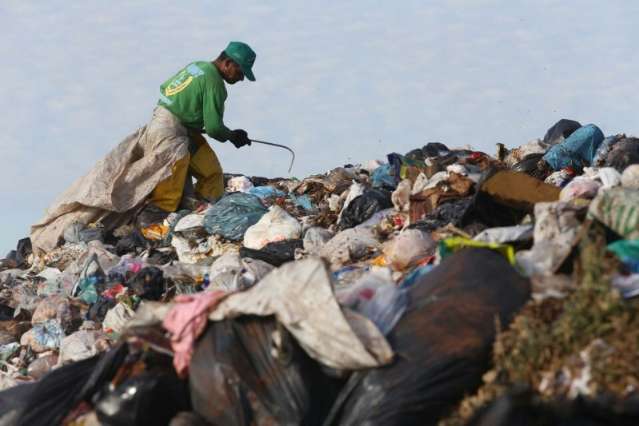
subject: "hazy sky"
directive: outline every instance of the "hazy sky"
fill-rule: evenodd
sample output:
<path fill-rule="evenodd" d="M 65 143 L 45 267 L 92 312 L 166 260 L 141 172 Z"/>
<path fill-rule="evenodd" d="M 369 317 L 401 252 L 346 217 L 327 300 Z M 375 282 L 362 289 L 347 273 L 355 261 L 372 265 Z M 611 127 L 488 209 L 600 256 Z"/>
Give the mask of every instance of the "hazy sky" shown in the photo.
<path fill-rule="evenodd" d="M 216 2 L 199 0 L 163 1 L 122 1 L 0 0 L 0 53 L 2 58 L 0 96 L 5 102 L 1 113 L 0 174 L 0 257 L 15 246 L 54 198 L 128 134 L 148 121 L 162 82 L 190 61 L 213 59 L 231 39 L 248 42 L 257 53 L 255 83 L 243 82 L 229 88 L 225 120 L 230 128 L 244 128 L 255 138 L 291 145 L 298 155 L 292 174 L 301 177 L 349 162 L 385 157 L 388 152 L 404 152 L 434 140 L 453 146 L 469 145 L 493 154 L 496 141 L 513 147 L 539 136 L 560 117 L 598 124 L 605 133 L 638 133 L 639 91 L 639 63 L 636 46 L 639 35 L 639 2 L 635 1 L 359 1 L 268 1 Z M 226 171 L 265 176 L 286 176 L 288 153 L 260 146 L 240 150 L 211 141 Z"/>

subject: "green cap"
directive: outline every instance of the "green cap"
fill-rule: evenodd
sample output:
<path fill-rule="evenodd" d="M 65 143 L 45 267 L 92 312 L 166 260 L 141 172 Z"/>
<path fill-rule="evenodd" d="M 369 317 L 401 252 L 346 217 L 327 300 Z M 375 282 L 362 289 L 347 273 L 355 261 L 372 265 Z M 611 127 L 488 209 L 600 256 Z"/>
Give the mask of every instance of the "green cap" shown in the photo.
<path fill-rule="evenodd" d="M 228 57 L 229 57 L 239 65 L 244 75 L 251 81 L 255 81 L 255 77 L 252 71 L 252 67 L 256 58 L 256 54 L 246 43 L 235 41 L 231 41 L 224 51 Z"/>

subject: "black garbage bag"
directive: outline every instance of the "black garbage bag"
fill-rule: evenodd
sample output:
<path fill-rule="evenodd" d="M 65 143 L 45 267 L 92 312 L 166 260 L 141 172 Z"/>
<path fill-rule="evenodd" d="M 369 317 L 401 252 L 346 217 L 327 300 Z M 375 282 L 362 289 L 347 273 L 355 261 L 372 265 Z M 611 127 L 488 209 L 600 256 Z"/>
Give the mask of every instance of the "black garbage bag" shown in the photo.
<path fill-rule="evenodd" d="M 138 249 L 142 250 L 150 247 L 150 242 L 146 240 L 139 230 L 135 229 L 134 231 L 118 240 L 115 246 L 115 250 L 117 255 L 121 256 L 130 253 L 135 253 Z"/>
<path fill-rule="evenodd" d="M 639 138 L 627 137 L 620 140 L 614 145 L 606 158 L 605 165 L 607 167 L 612 167 L 621 173 L 630 165 L 635 164 L 639 164 Z"/>
<path fill-rule="evenodd" d="M 125 283 L 134 291 L 134 293 L 143 299 L 159 301 L 166 289 L 166 285 L 162 270 L 156 267 L 151 266 L 143 268 Z"/>
<path fill-rule="evenodd" d="M 412 150 L 405 154 L 405 157 L 412 160 L 424 161 L 426 157 L 422 149 L 418 148 Z"/>
<path fill-rule="evenodd" d="M 292 239 L 288 240 L 278 241 L 269 243 L 260 250 L 252 249 L 244 247 L 240 248 L 240 257 L 244 258 L 246 257 L 261 260 L 277 267 L 286 262 L 294 260 L 296 249 L 303 249 L 303 239 Z"/>
<path fill-rule="evenodd" d="M 471 393 L 482 383 L 482 376 L 489 367 L 492 347 L 496 333 L 496 321 L 506 328 L 513 316 L 529 298 L 530 284 L 498 253 L 485 249 L 464 249 L 447 258 L 429 273 L 418 279 L 409 289 L 410 302 L 404 315 L 387 337 L 396 354 L 396 360 L 390 366 L 353 373 L 341 393 L 324 425 L 434 425 L 467 394 Z"/>
<path fill-rule="evenodd" d="M 567 119 L 561 119 L 551 127 L 547 131 L 542 142 L 553 145 L 560 143 L 564 140 L 580 127 L 582 127 L 580 123 L 576 121 Z"/>
<path fill-rule="evenodd" d="M 25 407 L 31 395 L 37 386 L 37 382 L 29 382 L 15 386 L 0 392 L 0 424 L 7 425 L 12 425 L 16 424 L 18 419 Z"/>
<path fill-rule="evenodd" d="M 425 145 L 422 149 L 423 152 L 426 157 L 436 157 L 446 155 L 450 152 L 449 148 L 445 144 L 437 142 L 430 142 Z"/>
<path fill-rule="evenodd" d="M 635 425 L 639 424 L 639 400 L 635 397 L 620 401 L 605 397 L 590 399 L 579 397 L 573 400 L 562 399 L 551 401 L 545 401 L 540 397 L 529 391 L 523 391 L 516 390 L 502 396 L 481 409 L 467 422 L 465 426 L 616 426 Z"/>
<path fill-rule="evenodd" d="M 32 253 L 32 246 L 30 238 L 27 237 L 19 240 L 17 244 L 16 251 L 16 257 L 15 259 L 18 267 L 22 267 L 26 265 L 27 260 L 28 256 Z"/>
<path fill-rule="evenodd" d="M 22 408 L 16 426 L 44 426 L 60 424 L 62 420 L 81 400 L 81 394 L 87 380 L 91 375 L 98 362 L 98 356 L 70 364 L 51 371 L 25 392 Z"/>
<path fill-rule="evenodd" d="M 345 229 L 353 227 L 367 220 L 377 212 L 384 209 L 392 207 L 391 192 L 381 189 L 367 189 L 363 194 L 353 199 L 343 212 L 339 225 L 340 229 Z"/>
<path fill-rule="evenodd" d="M 258 418 L 260 424 L 297 425 L 313 425 L 321 423 L 338 392 L 338 383 L 321 372 L 319 365 L 302 350 L 292 336 L 271 317 L 244 316 L 239 318 L 209 323 L 207 330 L 197 343 L 189 370 L 189 381 L 193 410 L 211 424 L 228 426 L 254 424 Z"/>
<path fill-rule="evenodd" d="M 415 228 L 427 232 L 431 232 L 441 227 L 451 224 L 454 226 L 461 226 L 461 221 L 466 211 L 470 206 L 473 200 L 473 196 L 447 201 L 441 204 L 433 211 L 417 222 L 408 226 L 411 228 Z"/>
<path fill-rule="evenodd" d="M 543 157 L 544 153 L 534 153 L 525 156 L 521 161 L 517 163 L 512 166 L 512 170 L 529 174 L 537 170 L 537 164 Z"/>
<path fill-rule="evenodd" d="M 171 367 L 161 372 L 155 371 L 147 371 L 126 379 L 115 388 L 107 387 L 97 398 L 94 409 L 101 424 L 106 426 L 153 425 L 166 425 L 178 412 L 190 409 L 188 385 L 185 381 L 179 379 Z"/>

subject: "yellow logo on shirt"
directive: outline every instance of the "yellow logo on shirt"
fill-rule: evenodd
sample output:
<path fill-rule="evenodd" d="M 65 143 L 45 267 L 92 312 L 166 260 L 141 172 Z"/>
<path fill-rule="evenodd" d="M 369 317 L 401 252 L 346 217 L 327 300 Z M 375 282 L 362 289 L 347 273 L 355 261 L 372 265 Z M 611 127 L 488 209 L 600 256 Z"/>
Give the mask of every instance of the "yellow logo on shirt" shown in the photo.
<path fill-rule="evenodd" d="M 176 81 L 172 82 L 165 90 L 165 95 L 167 96 L 171 96 L 176 94 L 180 92 L 190 85 L 189 84 L 193 81 L 193 76 L 189 76 L 186 80 L 182 81 L 179 80 L 181 79 L 176 79 Z M 174 87 L 174 84 L 178 84 L 176 85 Z"/>

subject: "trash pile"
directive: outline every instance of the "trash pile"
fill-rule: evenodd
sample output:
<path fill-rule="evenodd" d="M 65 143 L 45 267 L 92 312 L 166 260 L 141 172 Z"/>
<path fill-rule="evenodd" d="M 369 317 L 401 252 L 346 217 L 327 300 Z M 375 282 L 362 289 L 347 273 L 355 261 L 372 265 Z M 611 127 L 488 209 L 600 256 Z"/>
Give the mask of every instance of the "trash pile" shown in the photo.
<path fill-rule="evenodd" d="M 622 134 L 606 137 L 598 127 L 561 119 L 543 136 L 511 150 L 499 143 L 495 157 L 470 149 L 452 149 L 436 141 L 409 152 L 357 165 L 347 165 L 302 180 L 225 175 L 226 194 L 214 204 L 203 203 L 171 214 L 163 222 L 139 224 L 134 215 L 118 224 L 72 223 L 55 249 L 43 254 L 33 250 L 27 237 L 0 264 L 0 412 L 2 424 L 170 424 L 174 425 L 255 424 L 356 425 L 365 424 L 432 425 L 625 424 L 639 420 L 639 320 L 635 296 L 639 295 L 639 140 Z"/>

